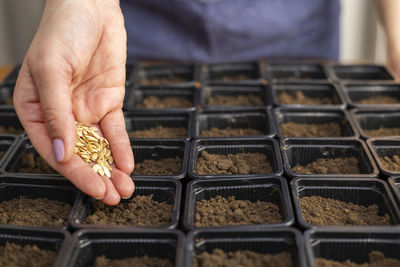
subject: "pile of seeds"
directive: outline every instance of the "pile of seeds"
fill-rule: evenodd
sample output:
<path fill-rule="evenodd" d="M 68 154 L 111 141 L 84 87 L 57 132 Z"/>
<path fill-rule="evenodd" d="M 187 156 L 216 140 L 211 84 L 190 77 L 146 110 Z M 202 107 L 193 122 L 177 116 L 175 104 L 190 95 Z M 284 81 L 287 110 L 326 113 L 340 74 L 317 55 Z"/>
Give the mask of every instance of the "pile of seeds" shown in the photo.
<path fill-rule="evenodd" d="M 78 155 L 87 163 L 95 163 L 92 168 L 93 170 L 101 175 L 106 175 L 107 177 L 111 177 L 110 171 L 113 169 L 109 166 L 113 163 L 113 159 L 108 141 L 97 133 L 98 129 L 95 127 L 88 127 L 80 123 L 76 122 L 77 130 L 77 137 L 74 152 Z"/>

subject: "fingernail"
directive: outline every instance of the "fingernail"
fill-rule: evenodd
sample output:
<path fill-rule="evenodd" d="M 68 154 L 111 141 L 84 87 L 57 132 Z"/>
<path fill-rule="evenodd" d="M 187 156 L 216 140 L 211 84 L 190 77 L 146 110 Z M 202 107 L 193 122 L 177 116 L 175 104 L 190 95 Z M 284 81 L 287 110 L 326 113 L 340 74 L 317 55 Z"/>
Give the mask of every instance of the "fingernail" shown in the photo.
<path fill-rule="evenodd" d="M 60 139 L 54 139 L 53 142 L 53 151 L 57 162 L 59 162 L 63 160 L 64 158 L 65 152 L 64 148 L 64 144 L 62 140 Z"/>
<path fill-rule="evenodd" d="M 121 195 L 121 198 L 126 200 L 127 199 L 131 198 L 133 196 L 131 195 L 128 197 L 122 197 Z"/>

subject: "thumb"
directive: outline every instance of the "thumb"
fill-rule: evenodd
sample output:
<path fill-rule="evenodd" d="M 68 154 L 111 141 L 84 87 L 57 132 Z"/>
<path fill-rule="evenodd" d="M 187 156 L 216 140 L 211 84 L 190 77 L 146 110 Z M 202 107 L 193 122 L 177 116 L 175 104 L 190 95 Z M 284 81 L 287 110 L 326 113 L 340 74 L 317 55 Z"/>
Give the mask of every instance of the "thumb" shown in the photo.
<path fill-rule="evenodd" d="M 71 88 L 70 86 L 72 77 L 72 72 L 66 67 L 62 68 L 67 64 L 59 64 L 61 63 L 48 60 L 45 60 L 37 65 L 38 69 L 33 74 L 34 78 L 39 94 L 41 107 L 50 135 L 52 139 L 54 156 L 57 162 L 68 162 L 73 154 L 75 142 L 75 120 L 72 111 Z"/>

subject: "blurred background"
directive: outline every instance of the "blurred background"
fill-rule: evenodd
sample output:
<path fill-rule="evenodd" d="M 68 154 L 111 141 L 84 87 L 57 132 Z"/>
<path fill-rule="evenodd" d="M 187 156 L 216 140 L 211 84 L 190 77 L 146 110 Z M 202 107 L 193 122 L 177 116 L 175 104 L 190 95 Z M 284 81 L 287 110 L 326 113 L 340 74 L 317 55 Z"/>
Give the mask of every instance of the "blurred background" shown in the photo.
<path fill-rule="evenodd" d="M 350 0 L 352 1 L 341 0 L 342 4 L 341 24 L 340 58 L 342 61 L 355 62 L 366 61 L 384 64 L 386 59 L 386 48 L 383 31 L 378 22 L 377 14 L 374 0 Z M 0 0 L 0 65 L 14 65 L 21 62 L 39 23 L 45 0 Z"/>

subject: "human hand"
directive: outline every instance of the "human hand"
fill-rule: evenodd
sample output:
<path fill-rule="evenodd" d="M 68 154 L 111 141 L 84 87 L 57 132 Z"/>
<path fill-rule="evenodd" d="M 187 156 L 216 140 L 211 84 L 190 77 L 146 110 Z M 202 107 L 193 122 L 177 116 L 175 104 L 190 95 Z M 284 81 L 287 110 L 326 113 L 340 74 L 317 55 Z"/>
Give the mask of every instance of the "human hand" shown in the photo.
<path fill-rule="evenodd" d="M 15 88 L 13 100 L 16 112 L 30 139 L 37 152 L 56 170 L 68 179 L 85 193 L 110 205 L 115 205 L 123 198 L 129 198 L 135 189 L 130 175 L 134 167 L 133 155 L 125 125 L 122 109 L 125 87 L 126 35 L 123 18 L 118 0 L 48 0 L 37 32 L 23 62 Z M 98 126 L 109 141 L 115 164 L 111 173 L 111 179 L 95 173 L 74 151 L 76 131 L 75 120 L 89 126 Z"/>

